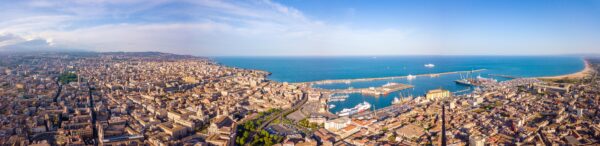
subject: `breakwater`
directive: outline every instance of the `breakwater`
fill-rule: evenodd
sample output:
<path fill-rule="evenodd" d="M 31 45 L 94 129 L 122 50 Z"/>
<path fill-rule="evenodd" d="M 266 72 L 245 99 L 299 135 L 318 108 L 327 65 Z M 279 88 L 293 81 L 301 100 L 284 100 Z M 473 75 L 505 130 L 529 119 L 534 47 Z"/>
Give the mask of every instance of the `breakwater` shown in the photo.
<path fill-rule="evenodd" d="M 344 83 L 349 84 L 353 82 L 364 82 L 380 80 L 389 80 L 407 78 L 410 76 L 392 76 L 390 77 L 386 77 L 368 78 L 348 79 L 342 79 L 328 80 L 324 80 L 308 82 L 301 82 L 297 84 L 305 84 L 314 85 L 325 84 Z M 425 74 L 413 75 L 416 77 L 436 77 L 441 75 L 452 74 L 467 73 L 471 73 L 485 71 L 485 69 L 476 69 L 478 70 L 464 71 L 457 71 L 449 72 L 437 73 Z"/>
<path fill-rule="evenodd" d="M 397 91 L 402 90 L 415 87 L 411 85 L 403 84 L 396 83 L 392 85 L 385 85 L 380 87 L 360 88 L 340 89 L 331 89 L 329 90 L 325 89 L 325 91 L 330 93 L 331 94 L 345 94 L 358 93 L 370 95 L 376 95 L 374 96 L 386 94 Z"/>

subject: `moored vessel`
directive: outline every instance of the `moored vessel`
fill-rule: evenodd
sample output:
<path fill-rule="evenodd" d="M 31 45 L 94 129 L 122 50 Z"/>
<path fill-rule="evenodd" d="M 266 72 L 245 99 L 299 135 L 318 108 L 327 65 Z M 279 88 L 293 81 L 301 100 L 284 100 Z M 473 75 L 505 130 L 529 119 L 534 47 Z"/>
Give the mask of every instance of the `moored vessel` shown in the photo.
<path fill-rule="evenodd" d="M 371 104 L 368 103 L 368 102 L 365 102 L 361 103 L 352 108 L 345 108 L 341 111 L 336 114 L 339 116 L 347 116 L 362 112 L 367 110 L 371 108 Z"/>

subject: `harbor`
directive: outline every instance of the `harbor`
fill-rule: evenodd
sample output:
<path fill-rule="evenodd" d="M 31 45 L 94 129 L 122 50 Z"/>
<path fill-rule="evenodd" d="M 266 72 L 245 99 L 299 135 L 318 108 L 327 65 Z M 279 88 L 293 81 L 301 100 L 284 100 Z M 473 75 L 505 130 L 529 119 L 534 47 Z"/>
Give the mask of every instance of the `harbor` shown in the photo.
<path fill-rule="evenodd" d="M 366 111 L 352 115 L 351 116 L 352 118 L 363 119 L 369 119 L 373 118 L 378 119 L 384 119 L 388 117 L 392 117 L 405 112 L 409 111 L 414 103 L 410 102 L 412 103 L 399 104 L 391 105 L 386 107 L 371 111 Z"/>
<path fill-rule="evenodd" d="M 425 95 L 427 91 L 440 88 L 441 87 L 457 94 L 462 94 L 467 93 L 472 90 L 473 86 L 465 86 L 456 84 L 454 81 L 460 78 L 459 74 L 446 74 L 435 77 L 427 76 L 418 77 L 414 79 L 402 78 L 390 80 L 379 80 L 368 82 L 356 82 L 348 84 L 341 83 L 325 85 L 314 85 L 322 92 L 331 95 L 326 97 L 329 99 L 327 104 L 331 113 L 336 114 L 344 109 L 351 109 L 365 101 L 372 105 L 372 110 L 377 110 L 391 106 L 395 103 L 402 103 L 400 102 L 394 102 L 394 98 L 402 99 L 416 97 Z M 340 95 L 344 95 L 342 99 L 338 98 Z M 333 96 L 335 98 L 329 98 Z"/>
<path fill-rule="evenodd" d="M 397 83 L 389 83 L 379 87 L 359 88 L 338 89 L 334 89 L 328 90 L 330 94 L 347 94 L 358 93 L 368 95 L 372 95 L 377 96 L 391 93 L 392 92 L 398 91 L 410 88 L 412 88 L 415 86 L 405 84 Z"/>

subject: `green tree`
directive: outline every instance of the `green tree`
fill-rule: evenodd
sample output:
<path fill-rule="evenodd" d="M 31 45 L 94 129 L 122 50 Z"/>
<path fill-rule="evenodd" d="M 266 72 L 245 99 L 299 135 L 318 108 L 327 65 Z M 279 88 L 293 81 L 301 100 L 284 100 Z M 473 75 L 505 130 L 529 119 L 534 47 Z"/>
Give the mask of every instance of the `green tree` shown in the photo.
<path fill-rule="evenodd" d="M 396 136 L 392 134 L 392 136 L 391 134 L 388 138 L 388 141 L 392 142 L 396 142 L 395 141 Z"/>
<path fill-rule="evenodd" d="M 63 84 L 67 84 L 74 81 L 77 81 L 77 75 L 75 73 L 67 72 L 65 73 L 63 73 L 59 76 L 58 81 Z"/>
<path fill-rule="evenodd" d="M 309 121 L 307 119 L 303 119 L 299 121 L 299 125 L 305 127 L 309 127 Z"/>
<path fill-rule="evenodd" d="M 248 131 L 244 131 L 242 137 L 245 138 L 249 137 L 249 132 Z"/>

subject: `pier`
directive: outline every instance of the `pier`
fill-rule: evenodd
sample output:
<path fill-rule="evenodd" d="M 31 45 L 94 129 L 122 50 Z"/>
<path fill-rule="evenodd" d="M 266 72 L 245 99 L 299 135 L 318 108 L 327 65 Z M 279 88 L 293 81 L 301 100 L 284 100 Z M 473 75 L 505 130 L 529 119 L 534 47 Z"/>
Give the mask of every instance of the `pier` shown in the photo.
<path fill-rule="evenodd" d="M 369 78 L 349 79 L 326 80 L 307 82 L 301 82 L 297 84 L 307 84 L 311 85 L 320 84 L 325 84 L 342 83 L 349 84 L 353 82 L 364 82 L 368 81 L 385 80 L 389 80 L 407 78 L 407 76 L 390 76 L 392 77 L 387 77 Z M 452 74 L 463 73 L 468 73 L 484 71 L 486 69 L 477 69 L 479 70 L 465 71 L 458 71 L 450 72 L 438 73 L 426 74 L 414 75 L 417 77 L 436 77 L 442 75 Z"/>
<path fill-rule="evenodd" d="M 381 95 L 386 94 L 397 91 L 402 90 L 409 88 L 413 88 L 415 86 L 405 84 L 395 83 L 391 85 L 386 85 L 379 87 L 359 88 L 339 89 L 325 90 L 323 90 L 332 94 L 345 94 L 358 93 L 372 95 Z"/>

